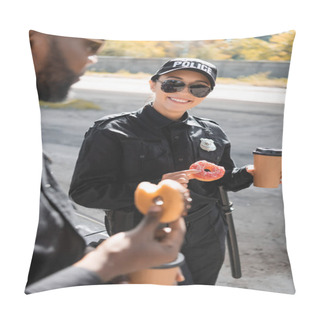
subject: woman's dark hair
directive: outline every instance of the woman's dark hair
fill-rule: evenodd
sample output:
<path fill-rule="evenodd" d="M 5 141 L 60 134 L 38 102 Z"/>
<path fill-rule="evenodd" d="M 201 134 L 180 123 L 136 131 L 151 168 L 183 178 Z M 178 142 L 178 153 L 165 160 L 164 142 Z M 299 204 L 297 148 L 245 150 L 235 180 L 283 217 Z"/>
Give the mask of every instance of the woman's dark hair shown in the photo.
<path fill-rule="evenodd" d="M 153 76 L 151 80 L 154 82 L 155 82 L 159 79 L 159 75 L 155 75 L 157 76 Z"/>

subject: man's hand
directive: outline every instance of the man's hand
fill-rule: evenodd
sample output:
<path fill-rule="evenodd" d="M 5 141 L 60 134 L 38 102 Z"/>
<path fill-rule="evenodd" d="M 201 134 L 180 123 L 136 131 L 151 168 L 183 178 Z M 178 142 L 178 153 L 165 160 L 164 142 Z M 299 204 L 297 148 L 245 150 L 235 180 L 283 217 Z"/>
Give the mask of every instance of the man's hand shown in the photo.
<path fill-rule="evenodd" d="M 99 275 L 104 283 L 120 275 L 124 275 L 138 270 L 156 266 L 175 260 L 182 245 L 186 230 L 185 223 L 182 217 L 171 223 L 164 229 L 159 229 L 159 222 L 161 215 L 161 206 L 153 206 L 137 227 L 129 231 L 116 234 L 103 242 L 94 250 L 85 256 L 85 257 L 75 264 L 75 266 L 85 268 L 95 272 Z"/>

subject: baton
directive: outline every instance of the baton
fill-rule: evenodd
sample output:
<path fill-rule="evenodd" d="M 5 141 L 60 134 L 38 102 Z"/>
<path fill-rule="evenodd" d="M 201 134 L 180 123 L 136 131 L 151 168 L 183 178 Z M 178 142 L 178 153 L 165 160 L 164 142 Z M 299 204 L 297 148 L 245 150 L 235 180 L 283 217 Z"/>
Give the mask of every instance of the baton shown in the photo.
<path fill-rule="evenodd" d="M 227 239 L 227 243 L 230 260 L 231 269 L 233 278 L 238 279 L 242 276 L 241 272 L 241 268 L 240 259 L 236 234 L 232 213 L 233 209 L 233 204 L 229 200 L 228 195 L 223 186 L 219 186 L 220 198 L 221 198 L 222 208 L 225 214 L 226 221 L 228 226 Z"/>

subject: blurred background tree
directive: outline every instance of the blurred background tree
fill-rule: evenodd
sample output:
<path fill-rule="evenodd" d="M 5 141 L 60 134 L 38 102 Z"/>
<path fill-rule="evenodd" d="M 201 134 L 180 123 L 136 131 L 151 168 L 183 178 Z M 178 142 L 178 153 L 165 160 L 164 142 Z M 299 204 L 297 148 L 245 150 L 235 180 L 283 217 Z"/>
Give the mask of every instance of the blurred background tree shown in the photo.
<path fill-rule="evenodd" d="M 212 40 L 190 41 L 123 41 L 107 40 L 101 50 L 100 55 L 111 56 L 124 56 L 138 58 L 154 58 L 195 57 L 202 59 L 215 60 L 253 60 L 286 61 L 290 60 L 295 32 L 290 31 L 283 33 L 261 37 L 229 40 Z"/>
<path fill-rule="evenodd" d="M 295 34 L 294 30 L 290 32 L 273 35 L 270 39 L 270 43 L 272 46 L 273 56 L 271 53 L 268 60 L 277 61 L 290 60 L 292 51 L 293 43 L 293 41 Z"/>
<path fill-rule="evenodd" d="M 163 57 L 167 56 L 169 52 L 170 53 L 174 54 L 176 50 L 173 42 L 167 41 L 119 41 L 111 40 L 106 42 L 101 50 L 100 55 L 111 56 L 125 56 L 138 58 Z"/>

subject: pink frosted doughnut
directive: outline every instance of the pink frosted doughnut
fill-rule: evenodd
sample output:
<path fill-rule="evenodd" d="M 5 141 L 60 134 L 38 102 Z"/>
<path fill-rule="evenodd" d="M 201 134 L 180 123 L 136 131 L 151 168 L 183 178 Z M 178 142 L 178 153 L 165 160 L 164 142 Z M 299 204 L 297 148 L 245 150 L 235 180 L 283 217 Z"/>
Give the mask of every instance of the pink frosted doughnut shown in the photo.
<path fill-rule="evenodd" d="M 225 171 L 224 167 L 216 165 L 213 163 L 208 162 L 204 160 L 200 160 L 192 164 L 189 169 L 193 169 L 200 170 L 202 172 L 191 175 L 196 179 L 202 181 L 213 181 L 222 178 L 225 173 Z"/>

